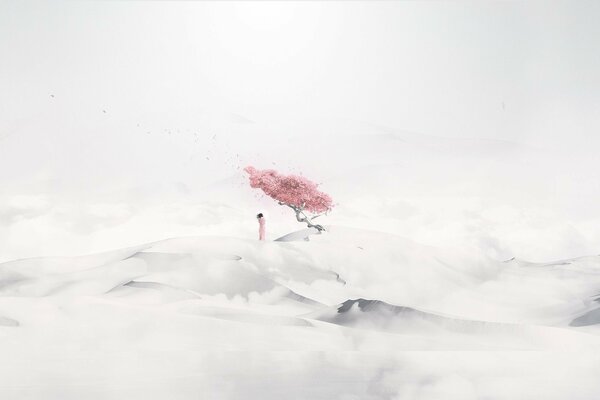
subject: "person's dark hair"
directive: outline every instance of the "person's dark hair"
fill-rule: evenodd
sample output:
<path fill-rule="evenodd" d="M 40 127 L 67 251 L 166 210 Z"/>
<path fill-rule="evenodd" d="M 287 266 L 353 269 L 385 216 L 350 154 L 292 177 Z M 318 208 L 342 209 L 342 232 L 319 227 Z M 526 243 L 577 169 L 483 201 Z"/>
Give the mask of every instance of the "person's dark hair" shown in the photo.
<path fill-rule="evenodd" d="M 262 218 L 263 216 L 262 212 L 261 214 L 260 212 L 259 215 L 258 213 L 256 217 L 258 218 Z"/>

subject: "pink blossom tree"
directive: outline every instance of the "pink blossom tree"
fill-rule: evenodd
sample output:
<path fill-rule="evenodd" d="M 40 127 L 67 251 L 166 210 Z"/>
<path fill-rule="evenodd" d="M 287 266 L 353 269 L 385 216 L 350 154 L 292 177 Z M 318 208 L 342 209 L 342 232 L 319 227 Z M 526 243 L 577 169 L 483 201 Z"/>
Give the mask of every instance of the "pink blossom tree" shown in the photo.
<path fill-rule="evenodd" d="M 333 206 L 331 196 L 318 190 L 317 184 L 301 176 L 293 175 L 283 175 L 271 169 L 265 170 L 258 170 L 252 166 L 248 166 L 243 170 L 248 173 L 251 187 L 261 189 L 264 193 L 278 202 L 278 204 L 287 206 L 294 210 L 298 222 L 306 223 L 309 228 L 314 228 L 321 232 L 325 230 L 323 226 L 311 222 L 320 216 L 328 213 Z M 311 214 L 307 216 L 307 212 Z"/>

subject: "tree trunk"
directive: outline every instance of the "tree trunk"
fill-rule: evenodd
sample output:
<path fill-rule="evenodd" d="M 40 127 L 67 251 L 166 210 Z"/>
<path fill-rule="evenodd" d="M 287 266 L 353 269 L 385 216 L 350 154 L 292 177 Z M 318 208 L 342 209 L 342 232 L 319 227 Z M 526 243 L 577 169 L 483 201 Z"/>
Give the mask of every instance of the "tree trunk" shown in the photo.
<path fill-rule="evenodd" d="M 312 224 L 312 220 L 320 215 L 313 217 L 309 217 L 303 212 L 303 208 L 288 204 L 279 202 L 280 205 L 285 205 L 291 208 L 295 211 L 297 221 L 302 223 L 306 223 L 309 228 L 313 228 L 317 229 L 319 233 L 320 233 L 326 230 L 322 225 L 318 224 Z"/>

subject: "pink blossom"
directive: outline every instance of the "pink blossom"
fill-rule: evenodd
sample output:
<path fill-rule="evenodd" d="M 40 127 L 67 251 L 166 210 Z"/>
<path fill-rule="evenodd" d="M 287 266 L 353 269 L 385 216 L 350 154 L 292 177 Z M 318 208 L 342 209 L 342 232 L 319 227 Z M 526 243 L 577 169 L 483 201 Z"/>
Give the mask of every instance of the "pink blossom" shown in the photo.
<path fill-rule="evenodd" d="M 329 195 L 318 190 L 317 184 L 301 176 L 295 175 L 283 175 L 271 169 L 263 170 L 258 170 L 252 166 L 248 166 L 243 170 L 249 174 L 250 186 L 253 188 L 259 188 L 266 194 L 275 200 L 284 204 L 296 207 L 314 213 L 324 213 L 332 208 L 332 200 Z"/>

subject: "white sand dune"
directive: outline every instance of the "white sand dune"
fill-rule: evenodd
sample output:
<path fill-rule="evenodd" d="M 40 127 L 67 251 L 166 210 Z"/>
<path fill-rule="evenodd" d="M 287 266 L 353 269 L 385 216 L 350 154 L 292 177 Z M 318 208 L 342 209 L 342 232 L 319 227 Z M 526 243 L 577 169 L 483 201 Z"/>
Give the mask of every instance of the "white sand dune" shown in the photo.
<path fill-rule="evenodd" d="M 339 305 L 325 309 L 321 309 L 305 316 L 306 317 L 357 329 L 374 330 L 405 335 L 417 335 L 423 337 L 443 338 L 450 345 L 462 342 L 464 347 L 475 348 L 486 345 L 497 348 L 520 349 L 536 349 L 552 348 L 559 349 L 572 348 L 589 349 L 599 346 L 597 337 L 583 333 L 553 327 L 468 320 L 421 311 L 410 307 L 396 306 L 377 300 L 355 299 L 346 301 Z"/>
<path fill-rule="evenodd" d="M 284 240 L 270 242 L 211 236 L 174 238 L 117 251 L 81 257 L 18 260 L 0 265 L 0 350 L 6 362 L 0 363 L 0 394 L 2 398 L 64 399 L 163 398 L 167 393 L 183 399 L 201 390 L 212 398 L 241 399 L 256 396 L 275 399 L 286 389 L 295 388 L 299 398 L 342 398 L 335 393 L 362 393 L 361 398 L 381 399 L 410 390 L 453 390 L 478 393 L 487 398 L 519 398 L 486 380 L 502 367 L 506 378 L 532 394 L 538 381 L 568 367 L 583 368 L 578 376 L 570 378 L 580 399 L 600 388 L 595 376 L 600 372 L 600 338 L 597 297 L 600 287 L 600 257 L 587 257 L 537 264 L 514 259 L 503 263 L 481 255 L 426 246 L 389 234 L 329 225 L 323 235 L 305 229 L 285 236 Z M 447 380 L 451 364 L 460 369 L 462 378 L 435 386 L 411 387 L 422 379 Z M 555 383 L 555 391 L 541 389 L 546 398 L 562 398 L 567 389 Z M 269 376 L 277 376 L 269 393 L 258 387 L 270 381 Z M 431 355 L 438 351 L 454 353 L 454 358 L 441 354 L 431 361 Z M 400 365 L 409 366 L 404 375 L 396 375 Z M 535 372 L 531 381 L 522 365 Z"/>

